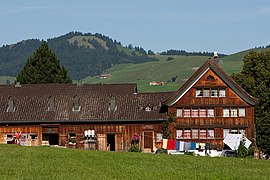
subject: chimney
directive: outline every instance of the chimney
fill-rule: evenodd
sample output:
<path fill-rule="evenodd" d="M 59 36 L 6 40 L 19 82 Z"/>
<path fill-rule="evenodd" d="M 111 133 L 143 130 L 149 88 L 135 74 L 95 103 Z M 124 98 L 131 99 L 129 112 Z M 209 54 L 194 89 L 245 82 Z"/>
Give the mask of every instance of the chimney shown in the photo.
<path fill-rule="evenodd" d="M 218 65 L 218 60 L 219 62 L 218 57 L 218 52 L 215 51 L 214 54 L 213 58 L 213 62 L 217 65 Z"/>

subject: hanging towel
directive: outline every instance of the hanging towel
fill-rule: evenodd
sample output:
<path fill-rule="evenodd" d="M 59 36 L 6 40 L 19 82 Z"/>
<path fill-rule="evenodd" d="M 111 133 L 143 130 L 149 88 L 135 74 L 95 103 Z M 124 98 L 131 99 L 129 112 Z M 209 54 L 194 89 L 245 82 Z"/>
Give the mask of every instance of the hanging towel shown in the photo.
<path fill-rule="evenodd" d="M 167 149 L 167 147 L 168 139 L 163 139 L 162 146 L 163 149 Z"/>
<path fill-rule="evenodd" d="M 173 140 L 169 139 L 167 145 L 167 150 L 175 150 L 175 143 L 176 145 L 175 140 Z"/>
<path fill-rule="evenodd" d="M 199 149 L 199 143 L 196 143 L 196 149 Z"/>
<path fill-rule="evenodd" d="M 196 148 L 196 142 L 191 142 L 191 145 L 190 150 L 195 150 Z"/>
<path fill-rule="evenodd" d="M 184 151 L 184 141 L 180 141 L 180 151 Z"/>
<path fill-rule="evenodd" d="M 191 146 L 191 143 L 189 142 L 185 142 L 184 145 L 184 150 L 186 151 L 190 150 Z"/>
<path fill-rule="evenodd" d="M 175 147 L 176 151 L 179 151 L 180 149 L 180 141 L 176 141 Z"/>

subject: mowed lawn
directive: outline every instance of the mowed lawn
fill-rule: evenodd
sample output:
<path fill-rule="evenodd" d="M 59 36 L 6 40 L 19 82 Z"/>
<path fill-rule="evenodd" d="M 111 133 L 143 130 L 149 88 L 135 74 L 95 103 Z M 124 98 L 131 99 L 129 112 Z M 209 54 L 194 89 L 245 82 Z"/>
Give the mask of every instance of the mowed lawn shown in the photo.
<path fill-rule="evenodd" d="M 235 158 L 222 158 L 196 157 L 184 155 L 172 155 L 156 154 L 109 152 L 83 150 L 42 147 L 22 147 L 14 145 L 0 145 L 0 162 L 1 160 L 0 177 L 1 180 L 8 179 L 270 179 L 270 161 L 266 160 L 254 160 L 249 158 L 245 159 Z"/>

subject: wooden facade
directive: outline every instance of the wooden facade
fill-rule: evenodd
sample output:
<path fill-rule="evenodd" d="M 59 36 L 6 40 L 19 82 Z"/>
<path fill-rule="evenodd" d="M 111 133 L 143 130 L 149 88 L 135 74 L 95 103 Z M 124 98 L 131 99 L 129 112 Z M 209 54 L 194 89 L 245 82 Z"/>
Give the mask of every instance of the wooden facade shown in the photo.
<path fill-rule="evenodd" d="M 223 149 L 223 140 L 226 134 L 231 133 L 244 133 L 248 139 L 254 141 L 254 106 L 257 102 L 257 100 L 250 96 L 219 68 L 217 64 L 211 60 L 208 61 L 202 65 L 192 77 L 176 92 L 165 101 L 162 103 L 168 107 L 168 114 L 175 118 L 175 122 L 172 123 L 170 131 L 172 132 L 172 138 L 178 139 L 189 142 L 191 141 L 199 143 L 209 143 L 213 147 L 220 149 Z"/>

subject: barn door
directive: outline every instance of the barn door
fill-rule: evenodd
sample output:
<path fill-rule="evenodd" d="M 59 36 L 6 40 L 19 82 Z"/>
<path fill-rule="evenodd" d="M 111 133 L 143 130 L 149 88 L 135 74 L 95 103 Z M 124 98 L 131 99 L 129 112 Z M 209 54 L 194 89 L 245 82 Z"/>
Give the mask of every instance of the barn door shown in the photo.
<path fill-rule="evenodd" d="M 106 134 L 97 134 L 97 140 L 98 146 L 98 150 L 103 150 L 103 151 L 107 150 L 106 139 Z"/>
<path fill-rule="evenodd" d="M 123 134 L 115 134 L 115 142 L 116 148 L 115 146 L 115 151 L 123 151 Z"/>
<path fill-rule="evenodd" d="M 143 139 L 144 145 L 144 149 L 150 149 L 152 152 L 153 148 L 153 132 L 151 131 L 146 131 L 148 132 L 144 132 Z"/>

